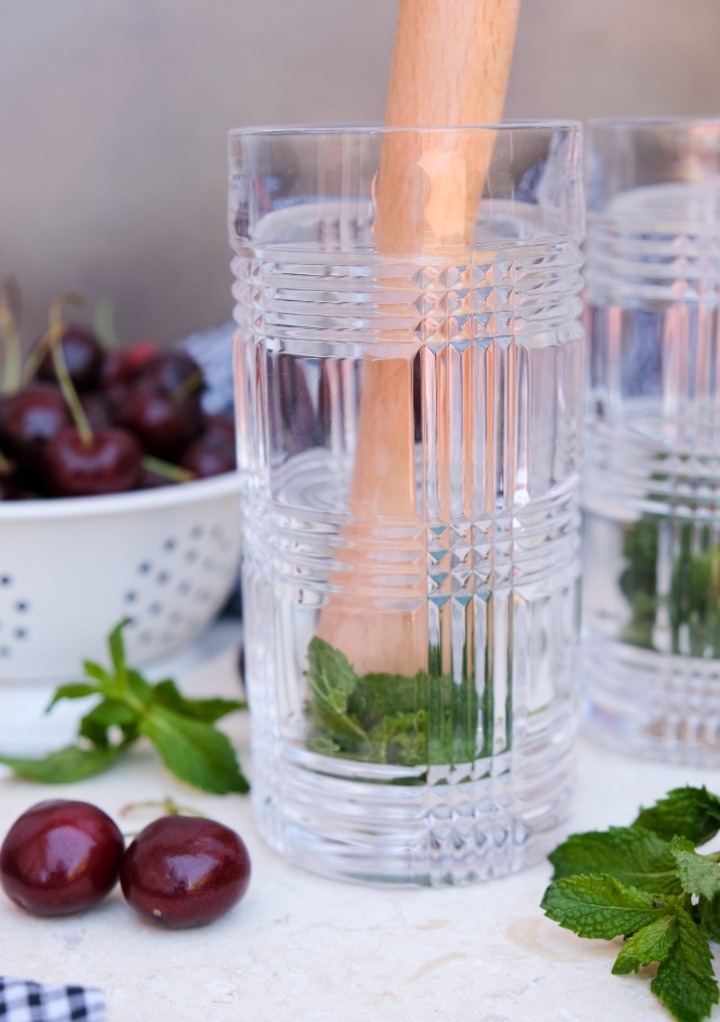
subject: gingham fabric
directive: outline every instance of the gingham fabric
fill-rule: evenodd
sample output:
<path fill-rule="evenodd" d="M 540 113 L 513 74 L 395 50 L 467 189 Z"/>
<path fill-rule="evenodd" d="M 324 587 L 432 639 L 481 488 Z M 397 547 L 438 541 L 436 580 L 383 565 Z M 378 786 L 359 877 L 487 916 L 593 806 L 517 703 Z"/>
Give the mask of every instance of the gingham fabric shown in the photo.
<path fill-rule="evenodd" d="M 71 985 L 47 985 L 15 978 L 0 977 L 0 1021 L 5 1022 L 77 1022 L 107 1022 L 105 999 L 101 989 Z"/>

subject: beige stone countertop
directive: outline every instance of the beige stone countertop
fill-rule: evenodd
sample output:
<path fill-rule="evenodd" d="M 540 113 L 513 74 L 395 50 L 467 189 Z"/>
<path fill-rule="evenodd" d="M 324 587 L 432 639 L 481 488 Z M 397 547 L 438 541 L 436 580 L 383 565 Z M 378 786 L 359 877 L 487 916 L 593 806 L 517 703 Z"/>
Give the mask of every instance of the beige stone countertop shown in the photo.
<path fill-rule="evenodd" d="M 166 931 L 132 913 L 117 888 L 102 904 L 86 914 L 47 920 L 24 913 L 0 894 L 0 974 L 56 983 L 83 983 L 104 989 L 111 1022 L 434 1022 L 579 1022 L 665 1020 L 671 1018 L 650 992 L 647 979 L 609 974 L 618 946 L 601 941 L 581 940 L 545 918 L 538 906 L 551 873 L 547 863 L 510 877 L 457 889 L 382 889 L 342 884 L 301 872 L 268 849 L 257 834 L 248 797 L 207 797 L 175 781 L 161 766 L 152 750 L 138 748 L 108 774 L 66 787 L 49 787 L 11 779 L 8 772 L 0 772 L 0 835 L 25 808 L 47 797 L 81 798 L 98 804 L 116 818 L 127 803 L 172 797 L 234 827 L 245 838 L 254 868 L 247 896 L 233 911 L 207 928 Z M 579 747 L 577 796 L 570 829 L 576 831 L 630 822 L 640 804 L 650 804 L 672 787 L 689 783 L 720 790 L 718 772 L 630 761 L 583 740 Z M 0 751 L 33 738 L 55 748 L 74 733 L 73 706 L 43 719 L 40 715 L 46 694 L 34 687 L 0 686 Z M 187 693 L 215 695 L 237 693 L 236 657 L 239 626 L 217 627 L 177 665 L 176 678 Z M 237 743 L 242 762 L 249 768 L 247 715 L 238 713 L 227 719 L 227 731 Z M 137 830 L 152 817 L 149 809 L 121 819 L 122 829 Z"/>

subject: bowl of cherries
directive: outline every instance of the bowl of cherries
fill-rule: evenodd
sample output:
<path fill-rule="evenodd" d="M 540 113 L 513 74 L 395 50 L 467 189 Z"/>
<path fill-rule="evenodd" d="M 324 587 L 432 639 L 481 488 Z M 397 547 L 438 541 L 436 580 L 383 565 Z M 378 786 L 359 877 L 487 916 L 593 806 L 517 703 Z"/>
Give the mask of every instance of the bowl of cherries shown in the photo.
<path fill-rule="evenodd" d="M 54 680 L 76 674 L 83 659 L 101 657 L 105 634 L 122 618 L 130 619 L 125 635 L 129 652 L 141 665 L 179 652 L 214 618 L 237 584 L 240 553 L 239 482 L 235 467 L 235 430 L 231 415 L 209 414 L 203 406 L 204 375 L 196 360 L 182 349 L 143 342 L 121 349 L 105 347 L 89 325 L 65 320 L 64 309 L 75 296 L 63 296 L 51 306 L 48 329 L 22 360 L 7 302 L 0 303 L 0 413 L 0 680 Z"/>

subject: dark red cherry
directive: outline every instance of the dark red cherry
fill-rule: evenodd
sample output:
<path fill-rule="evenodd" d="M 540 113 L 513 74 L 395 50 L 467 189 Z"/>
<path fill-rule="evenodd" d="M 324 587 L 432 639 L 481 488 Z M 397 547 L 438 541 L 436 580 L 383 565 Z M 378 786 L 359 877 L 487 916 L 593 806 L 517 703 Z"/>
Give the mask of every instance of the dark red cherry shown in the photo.
<path fill-rule="evenodd" d="M 124 847 L 123 835 L 110 817 L 97 807 L 83 801 L 54 800 L 37 803 L 18 818 L 8 832 L 0 848 L 0 884 L 8 898 L 24 909 L 40 916 L 53 916 L 77 912 L 95 905 L 109 893 L 117 881 Z"/>
<path fill-rule="evenodd" d="M 90 441 L 86 443 L 78 429 L 74 427 L 67 427 L 59 432 L 46 446 L 44 460 L 46 487 L 51 496 L 75 496 L 98 495 L 124 492 L 135 488 L 139 481 L 142 464 L 142 451 L 136 439 L 126 431 L 114 428 L 101 428 L 95 431 Z"/>
<path fill-rule="evenodd" d="M 241 900 L 249 884 L 251 869 L 250 860 L 245 844 L 236 832 L 221 823 L 196 817 L 173 815 L 156 820 L 141 831 L 129 846 L 123 858 L 120 876 L 121 888 L 128 903 L 140 914 L 168 928 L 181 928 L 204 925 L 222 916 Z"/>
<path fill-rule="evenodd" d="M 179 454 L 199 433 L 200 421 L 197 408 L 187 400 L 177 402 L 151 384 L 137 384 L 130 389 L 117 413 L 118 421 L 136 436 L 147 454 L 173 462 Z"/>
<path fill-rule="evenodd" d="M 112 426 L 114 424 L 113 405 L 109 396 L 101 392 L 91 392 L 80 395 L 80 402 L 90 425 L 93 430 Z"/>
<path fill-rule="evenodd" d="M 187 447 L 179 461 L 180 466 L 192 472 L 196 478 L 209 478 L 234 470 L 236 466 L 235 452 L 234 447 L 230 447 L 222 443 L 214 443 L 202 437 Z"/>
<path fill-rule="evenodd" d="M 9 501 L 18 500 L 23 498 L 23 488 L 19 479 L 13 471 L 9 471 L 0 473 L 0 501 Z"/>
<path fill-rule="evenodd" d="M 233 414 L 219 413 L 205 414 L 203 418 L 202 439 L 216 443 L 224 443 L 235 451 L 236 437 L 235 422 Z"/>
<path fill-rule="evenodd" d="M 60 343 L 71 380 L 78 391 L 86 391 L 95 388 L 100 380 L 104 356 L 103 348 L 95 335 L 87 329 L 74 325 L 69 325 L 64 328 Z M 37 370 L 37 378 L 48 381 L 56 381 L 57 377 L 52 352 L 46 352 Z"/>
<path fill-rule="evenodd" d="M 151 341 L 140 341 L 123 350 L 106 351 L 99 384 L 101 390 L 111 390 L 122 384 L 128 384 L 134 379 L 143 365 L 157 353 L 157 345 Z"/>
<path fill-rule="evenodd" d="M 204 387 L 203 375 L 199 365 L 190 355 L 182 351 L 170 350 L 155 354 L 141 362 L 136 378 L 144 383 L 150 384 L 164 394 L 178 397 L 180 391 L 183 396 L 192 393 L 200 393 Z"/>
<path fill-rule="evenodd" d="M 7 457 L 14 462 L 23 473 L 27 473 L 35 483 L 42 468 L 43 452 L 48 442 L 62 429 L 71 423 L 70 414 L 62 394 L 53 386 L 37 383 L 14 393 L 0 401 L 0 446 Z"/>

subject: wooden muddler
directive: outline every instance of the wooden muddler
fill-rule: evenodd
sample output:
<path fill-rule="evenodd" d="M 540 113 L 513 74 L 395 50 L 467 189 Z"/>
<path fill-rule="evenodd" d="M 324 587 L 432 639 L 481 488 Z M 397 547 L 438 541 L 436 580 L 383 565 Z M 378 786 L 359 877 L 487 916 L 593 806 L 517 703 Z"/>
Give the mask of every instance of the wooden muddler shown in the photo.
<path fill-rule="evenodd" d="M 412 358 L 368 358 L 364 361 L 355 466 L 349 502 L 353 523 L 346 532 L 342 592 L 332 597 L 321 613 L 317 634 L 344 652 L 359 673 L 379 671 L 411 675 L 427 667 L 428 645 L 425 579 L 404 595 L 416 610 L 362 610 L 362 601 L 372 570 L 362 551 L 373 547 L 373 531 L 384 518 L 405 524 L 409 533 L 422 531 L 415 507 L 413 445 Z M 498 124 L 501 118 L 521 0 L 400 0 L 391 70 L 385 125 L 400 128 Z M 377 184 L 375 238 L 379 253 L 409 262 L 423 256 L 461 264 L 471 242 L 476 210 L 492 148 L 492 132 L 457 133 L 452 147 L 443 148 L 441 134 L 396 131 L 385 135 Z M 441 459 L 447 446 L 446 428 L 440 417 L 438 448 Z M 393 563 L 385 542 L 385 563 Z"/>

